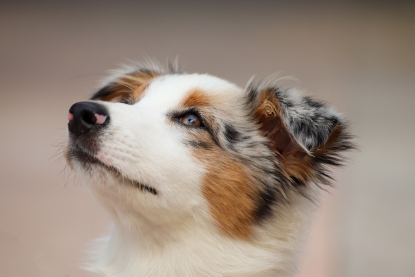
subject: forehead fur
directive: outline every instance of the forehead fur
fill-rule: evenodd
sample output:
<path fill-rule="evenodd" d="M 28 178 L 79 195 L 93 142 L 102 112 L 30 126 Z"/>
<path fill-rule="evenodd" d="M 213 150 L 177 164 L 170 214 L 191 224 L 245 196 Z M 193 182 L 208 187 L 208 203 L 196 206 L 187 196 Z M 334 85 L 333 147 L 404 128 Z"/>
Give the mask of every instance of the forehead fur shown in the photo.
<path fill-rule="evenodd" d="M 171 107 L 190 106 L 188 105 L 198 106 L 203 103 L 205 104 L 209 101 L 218 108 L 222 105 L 226 105 L 243 95 L 243 90 L 231 83 L 213 76 L 202 74 L 187 74 L 185 75 L 165 75 L 153 80 L 147 88 L 141 105 L 147 105 L 151 103 L 158 106 Z M 195 94 L 196 90 L 199 93 Z"/>

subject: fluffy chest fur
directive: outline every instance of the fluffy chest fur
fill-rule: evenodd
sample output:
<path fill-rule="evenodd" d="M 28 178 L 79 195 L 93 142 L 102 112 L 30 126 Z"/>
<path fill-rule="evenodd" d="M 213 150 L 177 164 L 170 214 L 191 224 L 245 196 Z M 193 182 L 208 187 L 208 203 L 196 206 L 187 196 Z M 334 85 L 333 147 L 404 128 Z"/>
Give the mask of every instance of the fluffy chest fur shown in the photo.
<path fill-rule="evenodd" d="M 318 197 L 317 184 L 327 184 L 330 178 L 325 166 L 341 164 L 341 152 L 353 148 L 342 117 L 322 103 L 301 95 L 293 89 L 279 89 L 272 80 L 249 85 L 245 90 L 219 78 L 207 75 L 187 74 L 173 70 L 169 72 L 139 67 L 134 67 L 118 73 L 87 101 L 75 103 L 70 109 L 68 117 L 69 141 L 65 152 L 70 166 L 80 174 L 96 197 L 113 217 L 115 225 L 109 236 L 99 241 L 89 270 L 100 276 L 294 276 L 304 232 L 308 229 L 310 215 L 316 207 L 312 200 Z"/>

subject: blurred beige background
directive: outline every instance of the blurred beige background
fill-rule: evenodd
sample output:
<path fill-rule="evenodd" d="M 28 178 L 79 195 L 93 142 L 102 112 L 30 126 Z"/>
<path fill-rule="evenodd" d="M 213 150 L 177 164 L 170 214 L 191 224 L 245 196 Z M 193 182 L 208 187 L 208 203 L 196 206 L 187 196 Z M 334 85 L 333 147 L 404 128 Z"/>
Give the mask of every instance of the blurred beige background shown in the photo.
<path fill-rule="evenodd" d="M 255 2 L 233 1 L 223 4 L 206 1 L 197 4 L 193 1 L 167 4 L 156 0 L 152 3 L 104 1 L 55 3 L 51 2 L 16 2 L 12 4 L 1 3 L 0 13 L 0 277 L 76 277 L 89 275 L 78 268 L 84 258 L 83 250 L 91 239 L 104 234 L 111 222 L 105 212 L 86 191 L 83 184 L 63 169 L 64 161 L 54 154 L 65 141 L 67 111 L 71 104 L 87 98 L 94 90 L 107 71 L 128 60 L 142 61 L 149 56 L 162 62 L 179 56 L 185 70 L 190 72 L 211 73 L 244 86 L 252 75 L 264 77 L 278 71 L 283 76 L 293 76 L 301 81 L 291 83 L 332 104 L 349 118 L 361 151 L 352 154 L 348 167 L 335 172 L 337 187 L 324 195 L 321 211 L 317 215 L 298 277 L 377 276 L 414 276 L 415 272 L 415 146 L 415 6 L 404 2 L 363 4 L 335 1 L 317 4 L 309 2 L 259 1 Z"/>

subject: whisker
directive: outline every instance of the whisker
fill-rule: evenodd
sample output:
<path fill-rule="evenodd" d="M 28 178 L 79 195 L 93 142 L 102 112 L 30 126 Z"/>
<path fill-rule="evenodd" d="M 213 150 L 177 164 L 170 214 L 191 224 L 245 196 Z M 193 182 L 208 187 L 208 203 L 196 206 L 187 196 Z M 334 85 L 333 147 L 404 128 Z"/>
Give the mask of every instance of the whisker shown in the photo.
<path fill-rule="evenodd" d="M 52 160 L 53 163 L 55 163 L 63 160 L 64 158 L 63 154 L 62 156 L 57 157 L 55 160 Z"/>
<path fill-rule="evenodd" d="M 58 176 L 62 174 L 64 172 L 65 172 L 66 169 L 68 165 L 66 163 L 64 167 L 59 173 Z"/>
<path fill-rule="evenodd" d="M 52 156 L 47 159 L 50 160 L 60 155 L 64 156 L 63 155 L 63 149 L 59 148 Z"/>
<path fill-rule="evenodd" d="M 72 171 L 71 169 L 69 172 L 69 174 L 65 182 L 64 187 L 67 187 L 68 182 L 70 177 L 71 177 Z"/>

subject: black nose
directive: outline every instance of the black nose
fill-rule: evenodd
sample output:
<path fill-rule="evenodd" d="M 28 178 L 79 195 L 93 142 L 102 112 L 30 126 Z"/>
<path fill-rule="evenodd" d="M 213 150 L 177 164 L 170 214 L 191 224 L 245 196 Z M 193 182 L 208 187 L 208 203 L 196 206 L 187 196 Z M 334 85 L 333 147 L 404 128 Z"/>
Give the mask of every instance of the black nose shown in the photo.
<path fill-rule="evenodd" d="M 80 136 L 84 134 L 88 133 L 92 131 L 101 129 L 107 125 L 109 121 L 109 114 L 106 108 L 102 105 L 97 103 L 89 102 L 79 102 L 74 104 L 73 104 L 69 110 L 68 119 L 68 128 L 70 133 L 76 136 Z"/>

